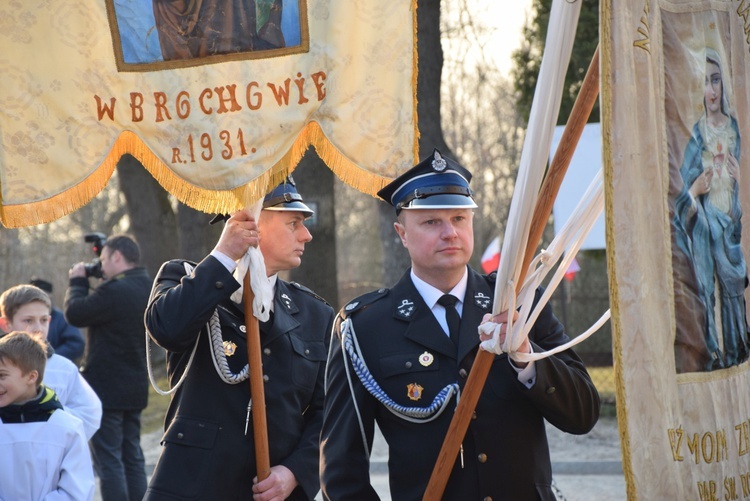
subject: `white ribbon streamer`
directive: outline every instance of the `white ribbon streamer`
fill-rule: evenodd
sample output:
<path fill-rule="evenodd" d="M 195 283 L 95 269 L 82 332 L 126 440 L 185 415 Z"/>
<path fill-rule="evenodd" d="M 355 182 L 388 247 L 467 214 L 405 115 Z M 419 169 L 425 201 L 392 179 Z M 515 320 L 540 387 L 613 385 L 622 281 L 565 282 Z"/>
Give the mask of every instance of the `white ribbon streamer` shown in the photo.
<path fill-rule="evenodd" d="M 541 310 L 564 275 L 587 233 L 603 209 L 603 197 L 601 185 L 601 174 L 597 177 L 573 215 L 547 251 L 543 251 L 529 268 L 535 269 L 527 278 L 516 298 L 516 286 L 520 278 L 535 207 L 549 156 L 551 140 L 559 111 L 563 86 L 572 48 L 581 5 L 581 1 L 553 0 L 546 42 L 520 162 L 518 175 L 510 209 L 496 282 L 493 316 L 505 311 L 516 311 L 516 301 L 521 305 L 517 322 L 508 318 L 507 337 L 500 347 L 498 327 L 486 326 L 487 332 L 493 333 L 493 338 L 481 343 L 482 348 L 495 353 L 508 353 L 515 360 L 521 361 L 523 355 L 516 352 L 527 337 Z M 570 247 L 556 274 L 532 313 L 531 307 L 536 289 L 567 247 Z M 532 354 L 541 358 L 553 353 Z"/>
<path fill-rule="evenodd" d="M 242 300 L 244 285 L 244 278 L 249 269 L 251 288 L 254 294 L 253 309 L 253 314 L 260 322 L 267 321 L 270 317 L 270 309 L 273 298 L 273 291 L 268 280 L 263 256 L 259 247 L 252 247 L 251 245 L 246 253 L 239 261 L 234 273 L 235 278 L 239 283 L 241 287 L 232 294 L 231 298 L 234 302 L 240 304 Z M 258 222 L 262 208 L 263 201 L 262 199 L 247 209 Z"/>
<path fill-rule="evenodd" d="M 604 196 L 601 170 L 600 169 L 576 208 L 566 223 L 547 249 L 542 251 L 530 264 L 530 271 L 525 282 L 518 295 L 518 300 L 522 305 L 519 318 L 527 320 L 514 323 L 512 318 L 508 318 L 508 328 L 505 340 L 501 345 L 499 338 L 501 324 L 490 322 L 479 326 L 479 334 L 492 335 L 490 340 L 483 341 L 480 345 L 483 349 L 497 354 L 508 353 L 514 360 L 523 362 L 542 359 L 582 342 L 599 329 L 610 316 L 608 309 L 594 326 L 564 345 L 547 352 L 530 354 L 516 352 L 527 337 L 542 310 L 561 281 L 575 256 L 604 209 Z M 561 261 L 556 272 L 533 310 L 531 308 L 536 290 L 562 256 Z M 506 290 L 506 294 L 513 295 L 515 290 Z M 514 311 L 515 307 L 507 310 Z"/>

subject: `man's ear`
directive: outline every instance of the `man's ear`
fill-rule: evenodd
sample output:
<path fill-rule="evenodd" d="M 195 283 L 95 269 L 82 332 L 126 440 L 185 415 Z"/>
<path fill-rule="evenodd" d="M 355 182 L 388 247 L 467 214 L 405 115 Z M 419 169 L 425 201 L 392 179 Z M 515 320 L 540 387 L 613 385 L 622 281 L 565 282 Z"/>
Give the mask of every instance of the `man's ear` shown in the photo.
<path fill-rule="evenodd" d="M 402 244 L 405 248 L 408 248 L 405 239 L 405 235 L 406 231 L 405 226 L 398 222 L 394 222 L 394 228 L 396 231 L 401 240 Z"/>

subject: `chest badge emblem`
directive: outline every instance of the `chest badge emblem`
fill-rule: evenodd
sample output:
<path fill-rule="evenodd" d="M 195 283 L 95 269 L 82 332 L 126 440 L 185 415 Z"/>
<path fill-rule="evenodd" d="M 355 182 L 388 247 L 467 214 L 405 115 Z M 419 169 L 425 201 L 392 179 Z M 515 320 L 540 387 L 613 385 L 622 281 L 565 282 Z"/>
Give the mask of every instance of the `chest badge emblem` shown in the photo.
<path fill-rule="evenodd" d="M 222 344 L 225 356 L 231 356 L 235 353 L 237 346 L 234 342 L 224 340 Z"/>
<path fill-rule="evenodd" d="M 399 316 L 407 319 L 411 317 L 415 310 L 414 303 L 407 299 L 403 299 L 400 304 L 397 308 L 397 312 Z"/>
<path fill-rule="evenodd" d="M 407 385 L 407 395 L 410 400 L 416 401 L 422 398 L 423 387 L 417 383 L 412 383 Z"/>
<path fill-rule="evenodd" d="M 481 308 L 485 310 L 489 308 L 491 300 L 491 298 L 482 292 L 477 292 L 474 298 L 475 304 Z"/>
<path fill-rule="evenodd" d="M 420 365 L 426 367 L 430 366 L 433 362 L 434 360 L 434 356 L 430 353 L 426 351 L 424 353 L 419 356 L 419 361 Z"/>
<path fill-rule="evenodd" d="M 282 301 L 287 308 L 291 310 L 292 308 L 292 301 L 290 297 L 286 294 L 285 293 L 281 295 L 281 297 Z"/>

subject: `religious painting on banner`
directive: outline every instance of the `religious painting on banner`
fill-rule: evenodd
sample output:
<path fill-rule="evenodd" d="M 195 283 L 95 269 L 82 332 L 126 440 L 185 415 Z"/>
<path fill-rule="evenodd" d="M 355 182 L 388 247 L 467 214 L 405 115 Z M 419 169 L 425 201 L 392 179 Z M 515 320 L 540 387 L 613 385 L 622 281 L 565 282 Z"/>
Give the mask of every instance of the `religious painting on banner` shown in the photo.
<path fill-rule="evenodd" d="M 0 6 L 0 14 L 10 29 L 0 31 L 0 40 L 4 49 L 0 64 L 0 222 L 9 228 L 48 222 L 68 214 L 91 200 L 106 184 L 122 154 L 133 154 L 174 197 L 201 211 L 225 213 L 252 204 L 292 171 L 310 145 L 334 172 L 352 187 L 372 195 L 400 172 L 416 163 L 418 143 L 416 108 L 416 0 L 396 0 L 384 3 L 371 0 L 236 0 L 146 1 L 106 0 L 25 2 L 13 0 Z"/>
<path fill-rule="evenodd" d="M 107 0 L 118 70 L 123 71 L 134 71 L 151 68 L 184 67 L 223 61 L 230 57 L 235 60 L 250 59 L 305 52 L 310 48 L 305 0 L 204 0 L 196 2 L 176 2 L 169 0 L 153 0 L 149 2 L 134 2 L 126 0 Z M 183 61 L 178 66 L 174 61 Z"/>
<path fill-rule="evenodd" d="M 750 499 L 750 372 L 747 310 L 750 233 L 741 230 L 743 217 L 750 209 L 750 94 L 746 85 L 750 78 L 750 6 L 749 0 L 704 0 L 638 1 L 606 0 L 602 5 L 602 96 L 604 159 L 606 177 L 608 251 L 619 420 L 629 499 Z"/>

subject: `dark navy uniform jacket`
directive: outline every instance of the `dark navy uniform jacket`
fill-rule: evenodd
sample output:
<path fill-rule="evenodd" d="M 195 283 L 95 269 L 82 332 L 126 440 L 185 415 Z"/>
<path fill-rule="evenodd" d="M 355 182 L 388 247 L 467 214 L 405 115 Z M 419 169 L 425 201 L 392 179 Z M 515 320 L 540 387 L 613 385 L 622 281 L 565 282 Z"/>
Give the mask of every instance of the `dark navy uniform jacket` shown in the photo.
<path fill-rule="evenodd" d="M 252 479 L 256 476 L 252 417 L 246 435 L 245 430 L 250 394 L 249 380 L 227 385 L 217 374 L 209 349 L 206 326 L 214 310 L 218 310 L 226 359 L 232 373 L 239 373 L 247 363 L 246 329 L 243 309 L 229 298 L 240 285 L 218 260 L 209 255 L 188 276 L 183 261 L 171 261 L 163 265 L 155 281 L 145 320 L 153 340 L 168 351 L 167 365 L 170 385 L 174 385 L 183 374 L 197 338 L 198 346 L 186 379 L 173 396 L 166 417 L 162 451 L 144 500 L 251 500 Z M 271 466 L 284 465 L 294 473 L 299 483 L 290 499 L 313 499 L 319 490 L 318 443 L 323 411 L 325 359 L 334 313 L 331 307 L 315 294 L 299 285 L 277 280 L 272 321 L 260 326 L 266 406 Z"/>
<path fill-rule="evenodd" d="M 457 382 L 463 388 L 478 348 L 477 328 L 484 314 L 491 312 L 495 276 L 483 276 L 470 269 L 461 321 L 458 353 L 413 284 L 408 271 L 394 288 L 378 290 L 353 301 L 337 315 L 328 363 L 326 407 L 321 439 L 321 478 L 324 497 L 334 501 L 379 499 L 369 482 L 369 465 L 345 372 L 341 349 L 341 323 L 346 316 L 350 316 L 366 364 L 378 384 L 396 403 L 406 407 L 429 406 L 436 394 L 447 385 Z M 518 381 L 518 374 L 510 364 L 506 354 L 496 356 L 463 443 L 464 464 L 457 458 L 445 492 L 444 500 L 553 500 L 550 459 L 544 419 L 564 431 L 579 434 L 589 432 L 598 419 L 600 403 L 598 394 L 582 362 L 571 349 L 536 362 L 536 383 L 529 389 Z M 434 422 L 414 424 L 396 416 L 370 394 L 352 371 L 354 390 L 370 448 L 372 443 L 374 421 L 378 424 L 389 446 L 389 475 L 392 500 L 421 500 L 455 410 L 455 400 Z M 529 336 L 535 352 L 546 351 L 569 340 L 548 305 L 541 314 Z M 415 383 L 422 388 L 420 395 L 414 393 Z"/>

